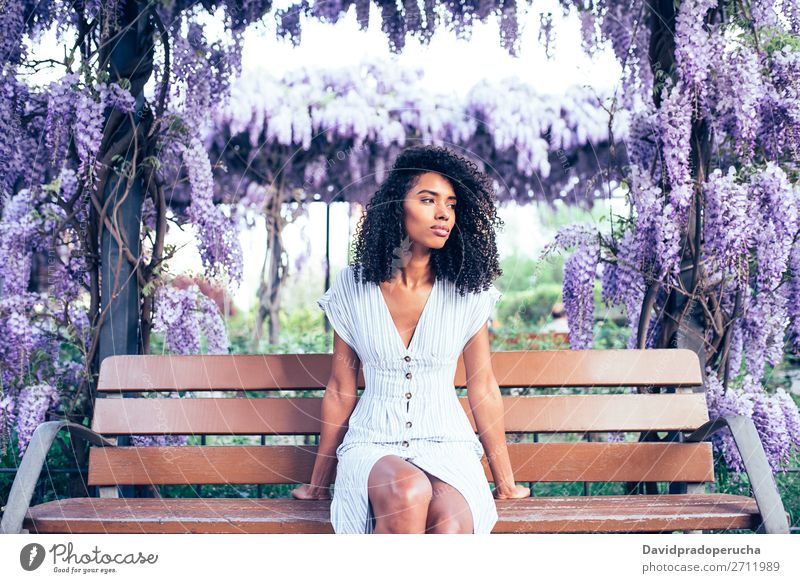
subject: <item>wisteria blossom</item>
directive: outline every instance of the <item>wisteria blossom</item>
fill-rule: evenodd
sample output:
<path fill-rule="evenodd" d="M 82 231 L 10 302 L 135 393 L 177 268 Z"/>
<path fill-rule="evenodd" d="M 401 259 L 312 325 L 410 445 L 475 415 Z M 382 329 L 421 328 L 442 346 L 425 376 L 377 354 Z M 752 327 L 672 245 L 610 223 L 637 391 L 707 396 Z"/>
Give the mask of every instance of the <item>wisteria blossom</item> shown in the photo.
<path fill-rule="evenodd" d="M 37 384 L 22 389 L 17 399 L 16 412 L 19 451 L 22 455 L 26 449 L 35 430 L 41 423 L 45 421 L 46 413 L 57 406 L 60 401 L 60 397 L 55 387 L 45 384 Z"/>
<path fill-rule="evenodd" d="M 754 224 L 752 218 L 756 211 L 753 200 L 748 196 L 747 185 L 738 181 L 735 167 L 730 167 L 725 175 L 719 167 L 712 172 L 703 187 L 705 202 L 705 209 L 703 229 L 705 247 L 710 263 L 715 264 L 713 269 L 720 269 L 727 277 L 735 277 L 741 284 L 745 283 L 748 272 L 747 263 L 754 235 Z"/>
<path fill-rule="evenodd" d="M 222 208 L 213 202 L 213 178 L 207 152 L 198 138 L 194 136 L 182 149 L 183 159 L 193 192 L 192 202 L 188 212 L 190 219 L 198 226 L 201 257 L 209 275 L 214 276 L 226 273 L 232 281 L 238 284 L 242 276 L 242 253 L 238 238 L 238 230 L 235 216 L 226 218 Z"/>
<path fill-rule="evenodd" d="M 0 456 L 5 455 L 9 443 L 9 439 L 16 424 L 16 407 L 15 400 L 9 395 L 0 395 Z"/>
<path fill-rule="evenodd" d="M 726 392 L 714 369 L 706 369 L 707 382 L 706 387 L 706 398 L 709 409 L 709 415 L 710 419 L 728 415 L 739 415 L 747 417 L 752 417 L 753 403 L 739 390 L 730 390 Z M 728 428 L 725 428 L 712 435 L 712 441 L 716 449 L 722 453 L 728 467 L 735 472 L 744 472 L 744 465 L 733 437 Z"/>
<path fill-rule="evenodd" d="M 207 342 L 207 353 L 212 354 L 227 354 L 229 344 L 224 322 L 215 302 L 200 292 L 199 286 L 194 284 L 183 290 L 170 285 L 161 286 L 156 292 L 155 311 L 153 326 L 154 331 L 164 334 L 167 351 L 176 354 L 199 354 L 201 350 L 201 337 L 205 335 Z"/>
<path fill-rule="evenodd" d="M 597 230 L 590 226 L 581 224 L 572 224 L 561 228 L 556 234 L 553 242 L 544 249 L 540 257 L 542 259 L 558 248 L 578 247 L 565 261 L 563 299 L 568 320 L 570 345 L 572 349 L 587 349 L 592 347 L 594 322 L 594 297 L 593 293 L 594 283 L 597 277 L 597 270 L 600 252 L 600 248 Z"/>

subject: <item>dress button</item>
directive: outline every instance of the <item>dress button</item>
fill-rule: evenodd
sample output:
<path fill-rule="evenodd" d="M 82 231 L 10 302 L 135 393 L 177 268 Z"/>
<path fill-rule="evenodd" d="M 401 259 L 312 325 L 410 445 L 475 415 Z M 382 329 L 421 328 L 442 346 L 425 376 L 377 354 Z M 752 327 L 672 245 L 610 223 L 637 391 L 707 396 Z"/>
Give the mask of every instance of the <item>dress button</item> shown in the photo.
<path fill-rule="evenodd" d="M 410 399 L 412 395 L 412 393 L 411 392 L 407 392 L 406 394 L 405 392 L 405 397 L 408 399 Z"/>
<path fill-rule="evenodd" d="M 407 372 L 405 376 L 406 376 L 407 379 L 411 379 L 412 378 L 412 374 L 411 372 Z"/>
<path fill-rule="evenodd" d="M 407 441 L 403 441 L 402 443 L 403 447 L 409 447 L 409 442 Z"/>
<path fill-rule="evenodd" d="M 411 421 L 407 421 L 406 423 L 406 427 L 410 428 L 411 426 L 412 428 L 412 423 Z"/>
<path fill-rule="evenodd" d="M 411 357 L 407 355 L 407 356 L 404 357 L 404 359 L 406 362 L 410 362 L 411 361 Z"/>

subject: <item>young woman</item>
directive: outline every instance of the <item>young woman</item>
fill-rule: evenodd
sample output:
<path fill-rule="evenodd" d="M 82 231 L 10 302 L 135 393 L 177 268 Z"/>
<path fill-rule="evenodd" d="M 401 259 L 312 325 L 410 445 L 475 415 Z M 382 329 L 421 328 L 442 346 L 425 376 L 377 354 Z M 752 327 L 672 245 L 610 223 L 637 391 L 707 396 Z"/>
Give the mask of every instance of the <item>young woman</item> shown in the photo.
<path fill-rule="evenodd" d="M 498 519 L 494 499 L 529 497 L 529 488 L 515 484 L 507 450 L 500 392 L 491 367 L 487 321 L 500 294 L 491 281 L 500 274 L 494 226 L 503 224 L 496 214 L 492 183 L 473 163 L 441 147 L 415 146 L 403 151 L 367 207 L 356 236 L 353 264 L 339 272 L 329 290 L 317 301 L 334 327 L 334 355 L 331 375 L 322 402 L 322 424 L 319 446 L 310 483 L 295 489 L 292 494 L 299 499 L 330 499 L 329 484 L 336 473 L 330 519 L 335 533 L 489 533 Z M 458 358 L 462 351 L 467 377 L 468 400 L 480 438 L 475 433 L 452 385 Z M 492 494 L 480 460 L 485 453 L 496 485 Z M 357 400 L 358 371 L 363 366 L 365 390 Z"/>

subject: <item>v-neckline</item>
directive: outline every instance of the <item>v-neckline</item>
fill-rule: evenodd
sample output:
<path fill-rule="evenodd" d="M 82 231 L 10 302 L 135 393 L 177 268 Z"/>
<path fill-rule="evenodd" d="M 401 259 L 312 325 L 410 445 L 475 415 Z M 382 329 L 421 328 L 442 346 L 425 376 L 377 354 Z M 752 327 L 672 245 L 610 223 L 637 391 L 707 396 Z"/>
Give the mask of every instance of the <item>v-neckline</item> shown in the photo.
<path fill-rule="evenodd" d="M 392 315 L 379 284 L 375 285 L 381 303 L 388 319 L 388 322 L 394 332 L 395 337 L 402 348 L 404 352 L 409 352 L 414 344 L 418 335 L 417 333 L 419 330 L 437 287 L 439 282 L 438 278 L 435 278 L 432 288 L 428 296 L 421 312 L 408 346 L 405 346 L 402 337 L 395 324 Z"/>

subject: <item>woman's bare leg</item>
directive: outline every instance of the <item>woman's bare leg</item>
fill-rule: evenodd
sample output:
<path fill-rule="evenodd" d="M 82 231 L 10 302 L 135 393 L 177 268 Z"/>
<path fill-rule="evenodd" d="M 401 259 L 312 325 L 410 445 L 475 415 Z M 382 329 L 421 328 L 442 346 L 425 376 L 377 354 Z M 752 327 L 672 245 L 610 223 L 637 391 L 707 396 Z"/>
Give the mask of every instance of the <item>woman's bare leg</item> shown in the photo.
<path fill-rule="evenodd" d="M 474 532 L 472 513 L 470 507 L 462 494 L 451 485 L 426 472 L 425 473 L 432 486 L 433 494 L 428 509 L 428 516 L 426 524 L 426 532 L 430 534 L 470 534 Z"/>
<path fill-rule="evenodd" d="M 374 534 L 391 533 L 410 533 L 421 534 L 425 532 L 428 512 L 428 506 L 432 496 L 432 486 L 424 471 L 396 455 L 387 455 L 378 460 L 373 466 L 368 479 L 368 493 L 376 519 Z"/>

